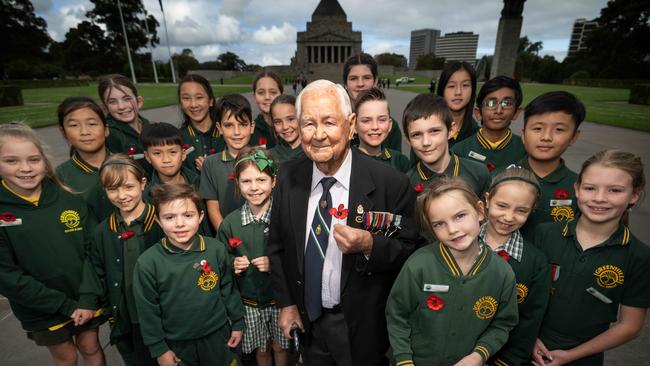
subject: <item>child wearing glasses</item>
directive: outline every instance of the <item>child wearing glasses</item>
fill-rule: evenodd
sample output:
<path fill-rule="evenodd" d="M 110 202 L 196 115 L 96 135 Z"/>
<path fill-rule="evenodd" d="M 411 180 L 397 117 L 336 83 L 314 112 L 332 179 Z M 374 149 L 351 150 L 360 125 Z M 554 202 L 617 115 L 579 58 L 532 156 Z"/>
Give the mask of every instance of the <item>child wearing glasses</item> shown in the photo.
<path fill-rule="evenodd" d="M 523 97 L 519 82 L 509 77 L 503 76 L 498 76 L 486 82 L 481 88 L 477 96 L 474 114 L 481 123 L 481 128 L 472 136 L 454 145 L 453 152 L 461 157 L 468 158 L 484 164 L 490 172 L 497 172 L 522 159 L 527 155 L 520 136 L 513 134 L 510 128 L 511 121 L 518 117 Z"/>

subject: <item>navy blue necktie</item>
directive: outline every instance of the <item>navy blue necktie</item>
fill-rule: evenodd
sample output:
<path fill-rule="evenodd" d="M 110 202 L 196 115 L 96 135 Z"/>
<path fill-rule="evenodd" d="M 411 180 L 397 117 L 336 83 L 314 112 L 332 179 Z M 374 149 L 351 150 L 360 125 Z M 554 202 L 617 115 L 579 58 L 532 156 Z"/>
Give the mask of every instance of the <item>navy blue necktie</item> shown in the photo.
<path fill-rule="evenodd" d="M 322 304 L 321 293 L 322 270 L 330 232 L 331 216 L 328 211 L 332 206 L 332 200 L 330 192 L 330 188 L 336 183 L 336 179 L 332 177 L 325 177 L 320 182 L 323 188 L 323 192 L 313 216 L 312 223 L 308 234 L 309 236 L 305 252 L 304 263 L 305 288 L 304 295 L 305 306 L 310 321 L 314 321 L 320 317 Z"/>

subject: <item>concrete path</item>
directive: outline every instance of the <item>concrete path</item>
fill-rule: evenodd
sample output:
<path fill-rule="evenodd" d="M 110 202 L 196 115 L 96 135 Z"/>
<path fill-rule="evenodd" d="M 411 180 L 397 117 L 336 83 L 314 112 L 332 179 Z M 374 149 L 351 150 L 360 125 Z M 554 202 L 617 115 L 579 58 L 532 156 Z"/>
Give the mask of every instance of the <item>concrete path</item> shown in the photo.
<path fill-rule="evenodd" d="M 581 135 L 577 143 L 568 150 L 565 159 L 568 166 L 577 172 L 582 162 L 588 157 L 601 150 L 609 148 L 617 148 L 632 152 L 641 156 L 646 165 L 646 178 L 650 180 L 650 133 L 647 133 L 585 122 L 581 127 Z M 17 320 L 11 312 L 6 299 L 0 297 L 0 365 L 22 366 L 51 364 L 50 356 L 44 347 L 37 347 L 26 337 Z M 642 336 L 635 340 L 606 354 L 606 366 L 640 365 L 649 364 L 650 350 L 647 346 L 650 342 L 650 316 L 646 322 Z M 47 153 L 55 167 L 68 158 L 69 147 L 55 125 L 37 130 L 40 136 L 47 145 Z M 634 234 L 646 243 L 650 243 L 650 228 L 647 224 L 650 220 L 650 200 L 644 200 L 641 205 L 632 212 L 630 225 Z M 406 105 L 416 94 L 390 89 L 386 91 L 390 103 L 391 115 L 400 120 Z M 170 106 L 143 111 L 144 116 L 153 121 L 164 121 L 180 125 L 179 112 L 177 106 Z M 108 365 L 122 365 L 122 361 L 114 347 L 107 346 L 108 327 L 104 325 L 101 330 L 101 341 L 105 348 Z M 515 132 L 520 133 L 524 121 L 521 119 L 512 125 Z M 254 117 L 258 112 L 250 93 L 245 95 L 250 100 L 254 110 Z M 404 140 L 403 151 L 408 151 L 408 146 Z M 285 90 L 291 91 L 290 87 Z"/>

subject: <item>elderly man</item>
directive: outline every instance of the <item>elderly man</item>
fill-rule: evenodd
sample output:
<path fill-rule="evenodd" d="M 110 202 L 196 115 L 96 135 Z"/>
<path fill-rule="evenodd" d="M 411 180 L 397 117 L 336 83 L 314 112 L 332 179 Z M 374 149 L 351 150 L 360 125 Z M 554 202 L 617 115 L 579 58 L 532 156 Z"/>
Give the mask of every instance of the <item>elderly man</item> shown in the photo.
<path fill-rule="evenodd" d="M 286 336 L 294 325 L 305 331 L 303 355 L 308 366 L 333 365 L 387 365 L 386 352 L 389 348 L 384 311 L 386 300 L 396 275 L 404 262 L 414 249 L 418 234 L 413 220 L 415 198 L 406 176 L 391 168 L 351 150 L 349 144 L 354 132 L 355 118 L 345 88 L 325 80 L 318 80 L 308 85 L 298 96 L 296 103 L 302 146 L 307 158 L 283 163 L 275 190 L 269 241 L 269 254 L 274 288 L 280 312 L 279 324 Z"/>

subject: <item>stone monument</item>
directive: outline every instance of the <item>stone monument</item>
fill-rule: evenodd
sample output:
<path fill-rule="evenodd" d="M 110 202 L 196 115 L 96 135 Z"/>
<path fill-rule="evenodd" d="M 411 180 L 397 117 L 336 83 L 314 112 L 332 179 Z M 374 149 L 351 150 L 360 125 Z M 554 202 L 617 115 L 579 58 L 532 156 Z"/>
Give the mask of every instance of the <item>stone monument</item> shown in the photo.
<path fill-rule="evenodd" d="M 504 6 L 501 12 L 501 16 L 499 23 L 494 55 L 490 73 L 490 78 L 501 75 L 512 77 L 514 76 L 520 34 L 523 21 L 522 14 L 525 0 L 504 0 Z"/>

